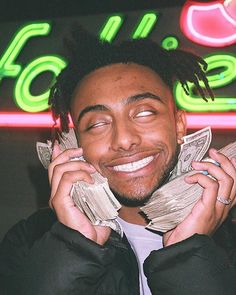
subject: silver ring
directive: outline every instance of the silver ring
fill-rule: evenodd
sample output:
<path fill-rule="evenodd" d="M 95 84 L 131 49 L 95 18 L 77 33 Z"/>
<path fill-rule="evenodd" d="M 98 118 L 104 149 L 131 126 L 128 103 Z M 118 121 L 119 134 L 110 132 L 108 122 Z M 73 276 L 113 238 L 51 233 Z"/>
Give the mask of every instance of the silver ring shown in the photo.
<path fill-rule="evenodd" d="M 217 197 L 217 201 L 218 201 L 225 205 L 229 205 L 230 204 L 232 200 L 230 199 L 226 199 L 220 196 Z"/>

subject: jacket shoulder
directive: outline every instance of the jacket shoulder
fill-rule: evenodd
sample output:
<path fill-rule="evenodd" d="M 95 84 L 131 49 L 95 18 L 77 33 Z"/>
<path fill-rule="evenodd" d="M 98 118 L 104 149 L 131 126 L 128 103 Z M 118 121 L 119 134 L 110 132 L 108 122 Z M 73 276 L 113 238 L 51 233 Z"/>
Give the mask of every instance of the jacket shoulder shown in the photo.
<path fill-rule="evenodd" d="M 6 234 L 1 244 L 1 249 L 6 243 L 9 247 L 9 242 L 13 245 L 17 246 L 17 244 L 22 244 L 22 242 L 30 247 L 34 241 L 42 237 L 43 234 L 49 230 L 56 221 L 56 217 L 53 211 L 49 208 L 42 208 L 35 212 L 26 219 L 22 219 L 13 226 L 9 230 Z"/>

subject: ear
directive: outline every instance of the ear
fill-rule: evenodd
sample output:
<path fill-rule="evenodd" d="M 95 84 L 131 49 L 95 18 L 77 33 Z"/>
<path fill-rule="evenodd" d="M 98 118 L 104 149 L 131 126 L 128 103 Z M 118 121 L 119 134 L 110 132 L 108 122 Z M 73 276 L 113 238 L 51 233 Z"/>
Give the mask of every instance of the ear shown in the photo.
<path fill-rule="evenodd" d="M 177 140 L 178 144 L 182 144 L 183 143 L 183 139 L 182 139 L 186 134 L 187 125 L 186 120 L 186 114 L 184 110 L 177 110 L 176 113 L 176 128 Z"/>

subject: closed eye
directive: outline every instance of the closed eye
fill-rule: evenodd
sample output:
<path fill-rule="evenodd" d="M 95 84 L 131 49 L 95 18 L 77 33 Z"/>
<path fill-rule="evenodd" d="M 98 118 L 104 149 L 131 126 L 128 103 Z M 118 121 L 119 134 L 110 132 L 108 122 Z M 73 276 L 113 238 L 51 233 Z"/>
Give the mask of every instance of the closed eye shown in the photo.
<path fill-rule="evenodd" d="M 105 121 L 101 121 L 103 122 L 100 122 L 92 124 L 86 128 L 86 131 L 97 131 L 95 130 L 99 131 L 100 129 L 103 130 L 103 128 L 110 124 L 110 122 Z"/>
<path fill-rule="evenodd" d="M 146 117 L 154 114 L 154 112 L 149 110 L 144 110 L 146 111 L 142 111 L 137 114 L 136 113 L 136 117 Z"/>

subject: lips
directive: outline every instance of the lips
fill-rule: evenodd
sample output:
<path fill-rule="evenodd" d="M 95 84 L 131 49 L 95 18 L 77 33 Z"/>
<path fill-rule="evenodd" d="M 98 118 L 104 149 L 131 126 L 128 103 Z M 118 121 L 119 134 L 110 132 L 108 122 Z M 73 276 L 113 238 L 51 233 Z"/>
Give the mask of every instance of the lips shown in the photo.
<path fill-rule="evenodd" d="M 112 167 L 115 171 L 122 172 L 132 172 L 136 171 L 145 167 L 152 161 L 153 161 L 154 157 L 155 156 L 149 156 L 140 160 L 131 162 L 125 164 L 117 165 Z"/>

